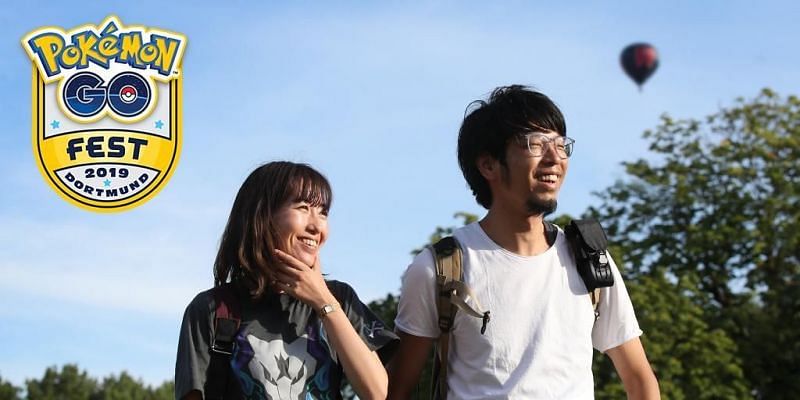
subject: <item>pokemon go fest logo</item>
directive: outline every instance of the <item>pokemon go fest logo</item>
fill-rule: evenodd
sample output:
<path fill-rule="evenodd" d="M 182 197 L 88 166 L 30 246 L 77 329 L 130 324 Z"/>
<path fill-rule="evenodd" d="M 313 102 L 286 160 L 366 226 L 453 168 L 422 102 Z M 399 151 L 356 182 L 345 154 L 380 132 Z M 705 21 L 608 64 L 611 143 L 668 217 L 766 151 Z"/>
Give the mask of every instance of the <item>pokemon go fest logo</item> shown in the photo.
<path fill-rule="evenodd" d="M 98 25 L 85 25 L 66 31 L 57 27 L 43 27 L 31 32 L 22 39 L 22 45 L 32 61 L 33 151 L 41 173 L 53 189 L 65 200 L 86 210 L 108 212 L 127 210 L 142 204 L 153 197 L 165 186 L 177 165 L 182 139 L 181 61 L 187 42 L 183 35 L 163 30 L 131 25 L 126 27 L 116 16 L 110 16 Z"/>

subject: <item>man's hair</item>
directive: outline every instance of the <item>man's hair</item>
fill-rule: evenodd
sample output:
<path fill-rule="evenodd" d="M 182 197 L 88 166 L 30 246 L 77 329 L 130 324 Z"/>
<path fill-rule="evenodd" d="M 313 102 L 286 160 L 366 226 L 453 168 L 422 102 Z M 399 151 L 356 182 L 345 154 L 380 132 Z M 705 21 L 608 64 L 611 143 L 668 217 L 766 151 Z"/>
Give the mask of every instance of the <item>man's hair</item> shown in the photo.
<path fill-rule="evenodd" d="M 479 204 L 488 210 L 492 205 L 492 194 L 488 183 L 478 170 L 476 162 L 479 156 L 487 154 L 506 167 L 506 151 L 509 141 L 530 131 L 544 129 L 556 132 L 563 136 L 566 136 L 566 127 L 563 115 L 557 106 L 545 95 L 526 86 L 520 85 L 513 85 L 495 88 L 487 101 L 477 100 L 469 104 L 459 132 L 458 145 L 458 161 L 463 174 Z"/>
<path fill-rule="evenodd" d="M 277 263 L 274 251 L 281 238 L 277 234 L 273 218 L 278 209 L 289 202 L 298 201 L 305 201 L 314 206 L 321 206 L 327 214 L 331 205 L 332 195 L 330 184 L 323 175 L 308 165 L 282 161 L 266 163 L 255 169 L 246 179 L 239 190 L 232 207 L 228 221 L 222 235 L 214 266 L 215 287 L 230 281 L 235 282 L 250 293 L 253 298 L 258 298 L 264 293 L 273 274 L 271 266 Z"/>

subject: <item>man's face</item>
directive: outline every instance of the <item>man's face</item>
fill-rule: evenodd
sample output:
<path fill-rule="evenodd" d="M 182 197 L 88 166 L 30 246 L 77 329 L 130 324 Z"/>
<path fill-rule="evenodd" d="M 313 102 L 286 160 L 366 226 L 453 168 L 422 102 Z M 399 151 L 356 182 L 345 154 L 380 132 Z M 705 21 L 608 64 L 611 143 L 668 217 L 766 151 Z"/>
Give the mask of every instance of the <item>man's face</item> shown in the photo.
<path fill-rule="evenodd" d="M 523 139 L 512 139 L 506 147 L 506 167 L 501 166 L 500 183 L 493 185 L 493 207 L 495 202 L 500 206 L 513 208 L 530 215 L 549 214 L 555 211 L 557 203 L 557 196 L 565 177 L 568 167 L 568 158 L 561 158 L 552 140 L 559 137 L 558 133 L 551 131 L 531 134 Z M 539 156 L 532 155 L 531 150 L 542 153 Z"/>

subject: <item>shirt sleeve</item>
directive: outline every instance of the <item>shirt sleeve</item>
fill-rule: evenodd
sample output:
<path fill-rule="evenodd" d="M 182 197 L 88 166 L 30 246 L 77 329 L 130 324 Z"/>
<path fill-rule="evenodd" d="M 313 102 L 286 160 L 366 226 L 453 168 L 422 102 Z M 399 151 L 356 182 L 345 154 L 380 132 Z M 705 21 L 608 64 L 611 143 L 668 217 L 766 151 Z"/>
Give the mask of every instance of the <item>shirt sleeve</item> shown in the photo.
<path fill-rule="evenodd" d="M 401 292 L 395 324 L 396 328 L 408 334 L 420 337 L 437 338 L 440 333 L 437 320 L 436 299 L 436 282 L 433 256 L 430 249 L 426 248 L 418 254 L 403 275 L 401 285 Z"/>
<path fill-rule="evenodd" d="M 376 351 L 383 362 L 387 362 L 391 357 L 399 342 L 399 338 L 391 330 L 386 328 L 385 324 L 380 319 L 372 310 L 359 299 L 354 289 L 345 283 L 338 282 L 337 292 L 339 292 L 338 298 L 342 305 L 342 308 L 356 331 L 367 346 L 372 351 Z"/>
<path fill-rule="evenodd" d="M 211 331 L 211 312 L 210 296 L 205 292 L 197 295 L 187 307 L 184 314 L 180 332 L 175 370 L 175 399 L 180 399 L 191 391 L 196 390 L 203 392 L 206 379 L 206 371 L 208 367 L 210 356 L 209 347 Z"/>
<path fill-rule="evenodd" d="M 613 259 L 609 256 L 609 260 L 614 280 L 614 286 L 602 288 L 601 298 L 598 307 L 599 316 L 593 328 L 592 335 L 593 347 L 602 352 L 618 346 L 643 334 L 635 315 L 633 306 L 620 273 Z"/>

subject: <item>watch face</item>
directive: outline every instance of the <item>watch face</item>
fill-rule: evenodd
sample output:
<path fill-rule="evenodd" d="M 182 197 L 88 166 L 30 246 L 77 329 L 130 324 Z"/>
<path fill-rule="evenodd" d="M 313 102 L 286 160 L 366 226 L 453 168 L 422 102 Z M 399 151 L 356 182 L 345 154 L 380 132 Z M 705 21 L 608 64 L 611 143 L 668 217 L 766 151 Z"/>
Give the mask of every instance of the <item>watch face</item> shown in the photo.
<path fill-rule="evenodd" d="M 322 315 L 326 315 L 334 311 L 333 305 L 327 304 L 323 306 L 321 310 L 322 311 Z"/>

